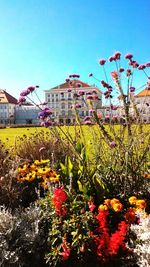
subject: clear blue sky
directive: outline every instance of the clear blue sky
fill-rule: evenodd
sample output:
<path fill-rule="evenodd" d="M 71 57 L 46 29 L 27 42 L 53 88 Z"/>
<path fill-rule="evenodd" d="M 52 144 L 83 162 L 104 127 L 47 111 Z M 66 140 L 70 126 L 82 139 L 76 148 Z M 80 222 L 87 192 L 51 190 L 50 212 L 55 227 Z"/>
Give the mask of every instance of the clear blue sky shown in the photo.
<path fill-rule="evenodd" d="M 103 79 L 97 62 L 101 58 L 107 58 L 116 51 L 121 51 L 124 55 L 128 52 L 132 52 L 139 63 L 144 63 L 150 60 L 150 0 L 78 0 L 74 1 L 70 0 L 0 0 L 0 89 L 6 89 L 11 94 L 18 98 L 19 92 L 24 89 L 29 85 L 36 84 L 40 85 L 39 91 L 50 88 L 63 82 L 69 73 L 80 73 L 82 81 L 93 83 L 88 76 L 90 72 L 94 73 L 99 79 Z M 138 77 L 140 83 L 141 78 Z"/>

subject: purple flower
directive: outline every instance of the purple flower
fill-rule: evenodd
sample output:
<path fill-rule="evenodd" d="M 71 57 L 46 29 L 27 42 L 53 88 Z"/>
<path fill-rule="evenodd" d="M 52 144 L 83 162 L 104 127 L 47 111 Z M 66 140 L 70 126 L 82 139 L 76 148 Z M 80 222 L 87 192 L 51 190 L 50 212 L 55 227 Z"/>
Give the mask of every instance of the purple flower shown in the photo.
<path fill-rule="evenodd" d="M 104 65 L 106 62 L 106 60 L 105 59 L 101 59 L 99 62 L 100 65 Z"/>
<path fill-rule="evenodd" d="M 119 71 L 120 73 L 124 72 L 124 68 L 120 68 Z"/>
<path fill-rule="evenodd" d="M 80 75 L 76 74 L 71 74 L 70 73 L 69 78 L 80 78 Z"/>
<path fill-rule="evenodd" d="M 110 119 L 110 115 L 106 115 L 105 118 L 106 120 Z"/>
<path fill-rule="evenodd" d="M 133 57 L 133 55 L 131 54 L 127 54 L 126 53 L 125 58 L 131 60 Z"/>
<path fill-rule="evenodd" d="M 20 94 L 20 96 L 28 96 L 26 95 L 30 94 L 30 90 L 28 89 L 23 90 Z"/>
<path fill-rule="evenodd" d="M 23 104 L 26 100 L 27 99 L 23 96 L 20 96 L 18 102 L 18 104 Z"/>
<path fill-rule="evenodd" d="M 91 73 L 90 72 L 89 77 L 92 77 L 94 75 Z"/>
<path fill-rule="evenodd" d="M 80 97 L 81 96 L 85 94 L 85 91 L 84 90 L 80 90 L 78 93 Z"/>
<path fill-rule="evenodd" d="M 146 65 L 146 67 L 150 67 L 150 62 L 148 62 L 144 65 Z"/>
<path fill-rule="evenodd" d="M 114 55 L 115 59 L 120 59 L 121 55 L 121 53 L 120 52 L 116 52 Z"/>
<path fill-rule="evenodd" d="M 108 88 L 109 85 L 103 80 L 101 82 L 102 86 Z"/>
<path fill-rule="evenodd" d="M 145 69 L 147 67 L 143 64 L 142 64 L 140 65 L 139 65 L 138 69 L 141 70 Z"/>
<path fill-rule="evenodd" d="M 133 68 L 138 68 L 139 66 L 139 65 L 136 61 L 132 61 L 132 64 Z"/>
<path fill-rule="evenodd" d="M 49 120 L 50 121 L 45 121 L 41 123 L 41 125 L 47 128 L 48 127 L 52 126 L 53 124 L 53 122 Z"/>
<path fill-rule="evenodd" d="M 71 80 L 68 78 L 66 78 L 65 81 L 68 82 Z"/>
<path fill-rule="evenodd" d="M 131 75 L 132 74 L 131 69 L 127 69 L 126 71 L 126 75 L 127 77 Z"/>
<path fill-rule="evenodd" d="M 111 141 L 109 144 L 110 148 L 115 148 L 117 145 L 115 141 Z"/>
<path fill-rule="evenodd" d="M 111 62 L 117 59 L 115 57 L 114 55 L 109 57 L 109 61 Z"/>
<path fill-rule="evenodd" d="M 76 105 L 75 103 L 75 108 L 81 108 L 81 104 L 77 103 Z"/>
<path fill-rule="evenodd" d="M 87 98 L 87 100 L 93 100 L 93 96 L 92 95 L 88 95 Z"/>
<path fill-rule="evenodd" d="M 29 90 L 31 92 L 33 92 L 35 89 L 36 88 L 40 87 L 38 86 L 34 87 L 36 86 L 30 86 L 26 89 Z"/>
<path fill-rule="evenodd" d="M 89 112 L 90 113 L 95 113 L 95 110 L 94 109 L 90 109 Z"/>
<path fill-rule="evenodd" d="M 49 115 L 51 115 L 53 113 L 52 109 L 51 109 L 47 107 L 43 110 Z"/>
<path fill-rule="evenodd" d="M 66 91 L 71 92 L 73 90 L 70 88 Z"/>
<path fill-rule="evenodd" d="M 92 118 L 90 116 L 86 116 L 84 119 L 84 121 L 88 121 Z"/>
<path fill-rule="evenodd" d="M 135 87 L 130 87 L 130 92 L 134 92 L 135 91 Z"/>
<path fill-rule="evenodd" d="M 80 83 L 76 83 L 76 87 L 81 87 L 83 85 Z"/>
<path fill-rule="evenodd" d="M 92 125 L 92 122 L 89 120 L 87 120 L 83 122 L 85 123 L 83 124 L 88 125 Z"/>

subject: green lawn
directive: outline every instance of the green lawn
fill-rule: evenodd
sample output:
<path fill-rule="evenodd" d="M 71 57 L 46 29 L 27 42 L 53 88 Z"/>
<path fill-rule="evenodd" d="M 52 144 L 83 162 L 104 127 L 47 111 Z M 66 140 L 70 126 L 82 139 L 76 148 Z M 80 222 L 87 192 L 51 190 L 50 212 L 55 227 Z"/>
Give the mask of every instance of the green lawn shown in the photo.
<path fill-rule="evenodd" d="M 0 140 L 9 146 L 13 146 L 15 143 L 18 137 L 22 137 L 25 135 L 29 136 L 37 133 L 41 131 L 48 132 L 49 132 L 49 129 L 42 127 L 24 127 L 22 128 L 10 128 L 0 129 Z M 90 135 L 92 138 L 92 134 L 98 133 L 99 130 L 98 130 L 97 126 L 89 126 L 91 127 L 86 126 L 82 126 L 83 131 L 86 139 L 90 141 Z M 75 130 L 76 132 L 76 134 L 80 134 L 81 130 L 79 127 L 79 126 L 75 128 L 74 126 L 68 126 L 70 127 L 64 126 L 62 128 L 64 132 L 69 133 L 72 135 L 75 135 Z M 144 132 L 147 132 L 147 135 L 150 131 L 150 124 L 146 124 L 148 125 L 144 125 Z M 116 131 L 117 127 L 119 131 L 119 127 L 118 126 L 114 126 Z M 107 130 L 108 128 L 110 126 L 106 126 Z M 136 134 L 135 135 L 136 137 Z"/>

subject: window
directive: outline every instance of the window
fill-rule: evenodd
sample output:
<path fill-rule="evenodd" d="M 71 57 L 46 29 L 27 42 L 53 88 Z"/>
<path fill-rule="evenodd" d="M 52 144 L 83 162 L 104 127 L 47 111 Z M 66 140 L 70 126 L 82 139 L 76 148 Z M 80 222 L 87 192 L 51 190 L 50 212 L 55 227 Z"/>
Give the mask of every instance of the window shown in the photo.
<path fill-rule="evenodd" d="M 65 116 L 65 110 L 62 110 L 62 116 Z"/>
<path fill-rule="evenodd" d="M 65 109 L 65 103 L 62 103 L 61 105 L 61 109 Z"/>

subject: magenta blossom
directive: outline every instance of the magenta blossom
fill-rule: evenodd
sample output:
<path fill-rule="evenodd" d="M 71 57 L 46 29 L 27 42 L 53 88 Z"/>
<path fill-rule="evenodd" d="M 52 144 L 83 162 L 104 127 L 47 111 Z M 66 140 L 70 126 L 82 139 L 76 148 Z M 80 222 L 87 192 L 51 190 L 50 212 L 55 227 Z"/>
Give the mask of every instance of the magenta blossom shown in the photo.
<path fill-rule="evenodd" d="M 130 87 L 130 92 L 134 92 L 135 91 L 135 87 Z"/>
<path fill-rule="evenodd" d="M 68 82 L 71 80 L 68 78 L 66 78 L 65 81 Z"/>
<path fill-rule="evenodd" d="M 80 90 L 78 93 L 79 96 L 81 96 L 85 94 L 85 91 L 84 90 Z"/>
<path fill-rule="evenodd" d="M 83 85 L 80 83 L 76 83 L 76 87 L 81 87 Z"/>
<path fill-rule="evenodd" d="M 90 108 L 89 113 L 95 113 L 95 109 L 91 109 Z"/>
<path fill-rule="evenodd" d="M 92 125 L 92 124 L 91 120 L 87 120 L 83 122 L 85 123 L 83 124 L 88 125 Z"/>
<path fill-rule="evenodd" d="M 75 108 L 81 108 L 81 104 L 77 103 L 76 105 L 75 103 Z"/>
<path fill-rule="evenodd" d="M 120 73 L 124 72 L 124 68 L 120 68 L 119 71 Z"/>
<path fill-rule="evenodd" d="M 32 92 L 37 88 L 40 86 L 29 86 L 27 89 L 31 92 Z"/>
<path fill-rule="evenodd" d="M 106 62 L 106 60 L 105 59 L 101 59 L 99 62 L 100 65 L 104 65 Z"/>
<path fill-rule="evenodd" d="M 109 144 L 110 148 L 115 148 L 117 145 L 115 141 L 111 141 Z"/>
<path fill-rule="evenodd" d="M 144 65 L 146 65 L 146 67 L 150 67 L 150 62 L 148 62 Z"/>
<path fill-rule="evenodd" d="M 87 100 L 93 100 L 93 96 L 92 95 L 88 95 L 87 98 Z"/>
<path fill-rule="evenodd" d="M 133 55 L 131 54 L 127 54 L 126 53 L 125 58 L 131 60 L 133 57 Z"/>
<path fill-rule="evenodd" d="M 28 89 L 23 90 L 20 94 L 20 96 L 28 96 L 26 95 L 30 94 L 30 90 Z"/>
<path fill-rule="evenodd" d="M 27 99 L 23 96 L 20 96 L 18 102 L 18 104 L 23 104 L 26 100 Z"/>
<path fill-rule="evenodd" d="M 109 57 L 109 61 L 111 62 L 116 60 L 115 56 L 114 55 Z"/>
<path fill-rule="evenodd" d="M 140 65 L 139 65 L 138 69 L 141 70 L 145 69 L 147 67 L 143 64 L 142 64 Z"/>
<path fill-rule="evenodd" d="M 121 56 L 121 53 L 120 52 L 116 52 L 114 55 L 115 59 L 118 59 L 119 60 Z"/>

